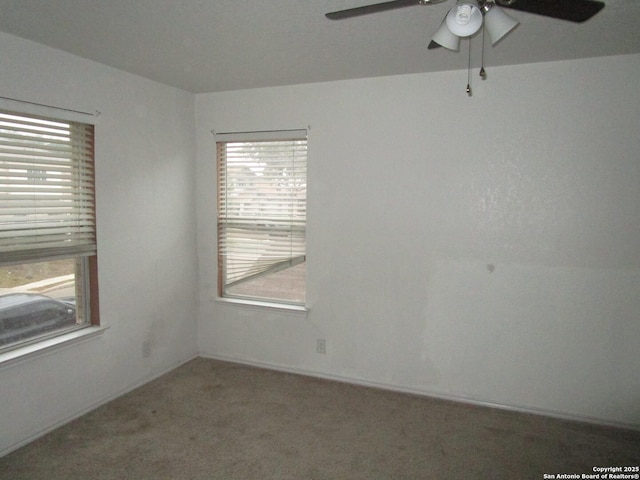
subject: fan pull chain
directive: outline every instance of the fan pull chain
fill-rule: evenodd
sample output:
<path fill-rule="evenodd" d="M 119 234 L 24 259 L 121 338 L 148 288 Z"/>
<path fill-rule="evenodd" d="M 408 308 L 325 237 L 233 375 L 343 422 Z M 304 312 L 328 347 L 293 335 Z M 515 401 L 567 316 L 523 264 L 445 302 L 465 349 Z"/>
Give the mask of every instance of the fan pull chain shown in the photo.
<path fill-rule="evenodd" d="M 481 62 L 481 66 L 479 74 L 482 80 L 486 80 L 486 73 L 484 67 L 484 63 L 485 43 L 485 30 L 483 27 L 482 32 L 482 39 Z"/>
<path fill-rule="evenodd" d="M 467 84 L 466 91 L 469 97 L 473 96 L 472 95 L 471 84 L 471 39 L 470 37 L 468 42 L 469 44 L 468 66 L 468 82 Z"/>

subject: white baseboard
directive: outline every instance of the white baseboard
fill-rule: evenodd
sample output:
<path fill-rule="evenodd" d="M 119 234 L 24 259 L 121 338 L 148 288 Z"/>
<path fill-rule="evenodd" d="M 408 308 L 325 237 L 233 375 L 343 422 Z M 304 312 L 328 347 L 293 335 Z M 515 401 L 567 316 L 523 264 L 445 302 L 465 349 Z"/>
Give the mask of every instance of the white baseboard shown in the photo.
<path fill-rule="evenodd" d="M 502 404 L 460 395 L 443 394 L 425 389 L 376 382 L 368 380 L 330 374 L 311 370 L 303 369 L 264 362 L 253 361 L 230 356 L 201 352 L 200 357 L 266 369 L 307 376 L 356 385 L 409 394 L 478 406 L 554 418 L 606 427 L 618 428 L 636 431 L 640 431 L 640 425 L 628 424 L 595 417 L 585 416 L 565 412 L 514 405 Z"/>
<path fill-rule="evenodd" d="M 101 399 L 82 409 L 70 416 L 62 418 L 56 421 L 42 429 L 30 435 L 26 438 L 0 451 L 0 458 L 28 444 L 58 428 L 102 406 L 107 403 L 120 397 L 160 377 L 172 371 L 186 363 L 194 359 L 199 357 L 199 355 L 193 355 L 187 359 L 169 367 L 160 372 L 150 376 L 144 377 L 137 382 L 114 394 Z"/>

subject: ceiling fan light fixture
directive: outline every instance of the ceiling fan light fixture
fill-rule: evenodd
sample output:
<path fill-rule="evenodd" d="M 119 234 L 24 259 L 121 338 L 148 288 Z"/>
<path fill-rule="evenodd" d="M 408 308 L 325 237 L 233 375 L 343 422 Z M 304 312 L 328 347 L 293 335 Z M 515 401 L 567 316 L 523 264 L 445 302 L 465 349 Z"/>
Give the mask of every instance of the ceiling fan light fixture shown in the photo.
<path fill-rule="evenodd" d="M 482 27 L 483 21 L 483 16 L 476 0 L 465 0 L 460 2 L 448 12 L 445 21 L 447 26 L 451 33 L 460 37 L 467 37 L 473 35 Z"/>
<path fill-rule="evenodd" d="M 447 26 L 445 18 L 441 24 L 439 28 L 432 37 L 431 41 L 434 42 L 443 47 L 453 51 L 459 51 L 460 41 L 460 37 L 452 33 Z"/>
<path fill-rule="evenodd" d="M 486 30 L 489 35 L 492 45 L 494 45 L 516 27 L 519 23 L 516 19 L 507 14 L 504 10 L 496 5 L 492 2 L 488 2 L 483 5 L 484 17 L 484 25 Z"/>

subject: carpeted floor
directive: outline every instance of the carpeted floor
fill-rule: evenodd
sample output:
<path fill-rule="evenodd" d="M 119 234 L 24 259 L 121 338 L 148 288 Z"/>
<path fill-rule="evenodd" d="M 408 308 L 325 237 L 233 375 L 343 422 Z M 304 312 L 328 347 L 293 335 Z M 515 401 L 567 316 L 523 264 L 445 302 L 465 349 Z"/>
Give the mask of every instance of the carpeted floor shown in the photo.
<path fill-rule="evenodd" d="M 593 474 L 593 467 L 638 465 L 640 461 L 640 433 L 467 405 L 351 385 L 199 358 L 0 459 L 0 479 L 51 480 L 240 479 L 244 480 L 367 479 L 543 479 L 545 474 Z"/>

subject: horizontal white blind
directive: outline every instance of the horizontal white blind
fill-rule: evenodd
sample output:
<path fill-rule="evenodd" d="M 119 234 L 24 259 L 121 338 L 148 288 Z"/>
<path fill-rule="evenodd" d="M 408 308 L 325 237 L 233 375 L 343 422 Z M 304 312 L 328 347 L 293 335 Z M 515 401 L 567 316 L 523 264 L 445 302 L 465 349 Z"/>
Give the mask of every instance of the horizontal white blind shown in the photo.
<path fill-rule="evenodd" d="M 305 260 L 306 250 L 306 174 L 307 142 L 304 137 L 286 140 L 234 142 L 218 142 L 218 246 L 223 288 L 272 272 L 292 266 Z"/>
<path fill-rule="evenodd" d="M 46 258 L 95 254 L 96 249 L 94 186 L 94 129 L 92 125 L 0 111 L 0 262 L 30 261 Z"/>

